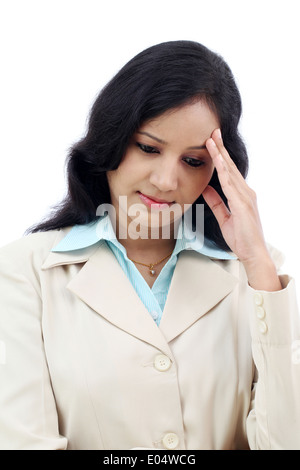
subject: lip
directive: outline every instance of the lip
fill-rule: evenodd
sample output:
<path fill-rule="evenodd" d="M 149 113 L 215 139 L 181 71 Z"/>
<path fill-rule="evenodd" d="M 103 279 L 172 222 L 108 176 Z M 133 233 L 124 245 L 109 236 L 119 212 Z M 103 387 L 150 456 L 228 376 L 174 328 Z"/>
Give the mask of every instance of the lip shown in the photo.
<path fill-rule="evenodd" d="M 152 196 L 151 197 L 144 194 L 140 192 L 138 192 L 140 198 L 148 207 L 157 208 L 161 208 L 168 207 L 174 203 L 174 201 L 171 202 L 164 200 L 159 199 Z"/>

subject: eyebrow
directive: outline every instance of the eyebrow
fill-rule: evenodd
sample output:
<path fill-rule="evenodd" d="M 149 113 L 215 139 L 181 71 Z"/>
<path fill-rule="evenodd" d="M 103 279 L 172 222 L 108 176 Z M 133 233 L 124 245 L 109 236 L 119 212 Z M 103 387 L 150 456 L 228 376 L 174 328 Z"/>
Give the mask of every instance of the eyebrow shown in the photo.
<path fill-rule="evenodd" d="M 160 143 L 166 145 L 167 143 L 167 142 L 147 132 L 143 131 L 137 131 L 138 134 L 146 135 L 147 136 L 154 140 L 155 140 Z M 194 146 L 188 147 L 187 151 L 188 150 L 199 149 L 206 149 L 206 144 L 198 146 Z"/>

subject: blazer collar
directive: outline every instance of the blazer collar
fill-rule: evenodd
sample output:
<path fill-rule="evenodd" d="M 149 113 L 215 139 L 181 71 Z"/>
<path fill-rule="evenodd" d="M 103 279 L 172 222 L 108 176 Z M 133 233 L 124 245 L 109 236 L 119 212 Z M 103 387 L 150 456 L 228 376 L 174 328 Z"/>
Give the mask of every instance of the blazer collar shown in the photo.
<path fill-rule="evenodd" d="M 117 240 L 113 226 L 109 216 L 105 216 L 88 224 L 82 225 L 76 225 L 69 229 L 65 236 L 61 237 L 50 251 L 58 253 L 77 252 L 84 249 L 92 247 L 100 241 L 106 240 L 112 242 L 122 253 L 127 254 L 124 248 Z M 179 226 L 174 254 L 178 254 L 182 250 L 194 250 L 206 256 L 217 259 L 236 259 L 236 256 L 231 252 L 224 251 L 216 246 L 209 240 L 205 238 L 201 229 L 196 232 L 193 231 L 187 222 L 182 221 Z"/>
<path fill-rule="evenodd" d="M 184 251 L 180 253 L 171 283 L 161 323 L 158 328 L 135 291 L 107 244 L 102 241 L 87 249 L 64 253 L 57 253 L 51 252 L 43 265 L 42 270 L 50 269 L 58 265 L 83 263 L 83 265 L 70 281 L 66 287 L 97 313 L 119 328 L 138 338 L 151 344 L 166 354 L 172 356 L 168 343 L 208 312 L 233 290 L 238 281 L 236 277 L 229 273 L 217 262 L 195 251 Z M 63 233 L 58 237 L 62 239 Z M 214 288 L 215 284 L 218 288 Z"/>

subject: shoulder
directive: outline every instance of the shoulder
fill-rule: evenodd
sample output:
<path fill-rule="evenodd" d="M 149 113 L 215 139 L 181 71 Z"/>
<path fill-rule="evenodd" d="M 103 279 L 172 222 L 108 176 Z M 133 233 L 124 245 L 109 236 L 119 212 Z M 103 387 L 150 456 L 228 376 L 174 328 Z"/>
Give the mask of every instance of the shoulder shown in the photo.
<path fill-rule="evenodd" d="M 71 227 L 68 228 L 34 233 L 27 235 L 0 248 L 0 264 L 2 267 L 6 265 L 22 271 L 29 265 L 40 267 L 47 257 L 54 246 L 67 234 Z"/>

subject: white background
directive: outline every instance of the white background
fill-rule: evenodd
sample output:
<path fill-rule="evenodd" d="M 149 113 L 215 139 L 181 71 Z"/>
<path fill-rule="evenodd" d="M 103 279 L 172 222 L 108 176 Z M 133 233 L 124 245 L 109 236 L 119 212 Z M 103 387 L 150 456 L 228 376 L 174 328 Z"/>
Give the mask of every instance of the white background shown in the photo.
<path fill-rule="evenodd" d="M 236 78 L 243 100 L 243 116 L 240 129 L 247 145 L 250 159 L 249 184 L 257 193 L 266 239 L 286 254 L 285 270 L 297 278 L 300 286 L 298 218 L 300 204 L 299 160 L 300 58 L 299 0 L 179 0 L 118 0 L 0 0 L 0 43 L 1 53 L 0 122 L 1 142 L 0 199 L 1 217 L 0 246 L 21 237 L 28 227 L 42 218 L 65 193 L 64 163 L 69 147 L 84 133 L 88 112 L 99 90 L 132 56 L 151 45 L 168 40 L 189 39 L 199 41 L 222 55 L 230 66 Z"/>

